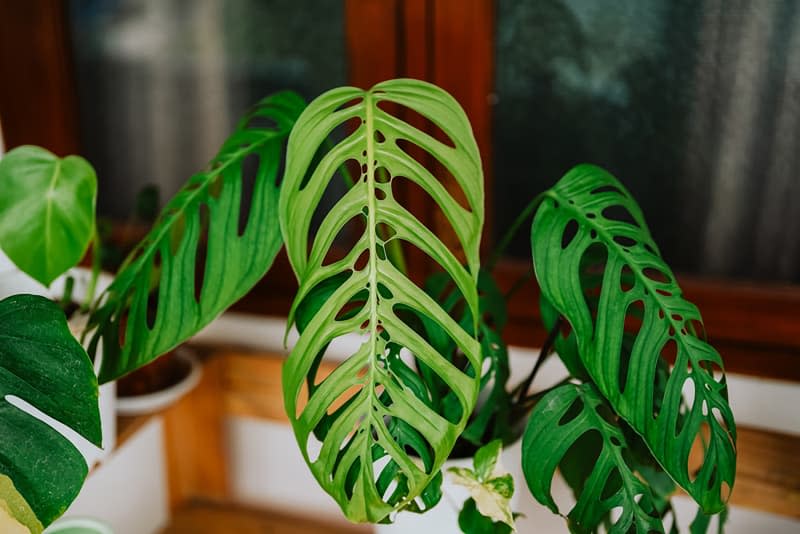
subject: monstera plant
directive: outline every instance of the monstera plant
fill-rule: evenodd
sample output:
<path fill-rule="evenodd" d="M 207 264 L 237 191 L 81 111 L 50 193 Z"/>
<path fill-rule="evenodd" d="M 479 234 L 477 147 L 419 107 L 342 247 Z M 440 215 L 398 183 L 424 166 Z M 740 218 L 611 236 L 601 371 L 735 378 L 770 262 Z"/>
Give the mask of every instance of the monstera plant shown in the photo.
<path fill-rule="evenodd" d="M 701 531 L 709 515 L 723 511 L 734 480 L 736 435 L 719 354 L 706 342 L 699 312 L 684 296 L 650 235 L 638 206 L 624 187 L 606 171 L 589 165 L 578 166 L 533 201 L 510 231 L 517 231 L 531 217 L 532 266 L 541 288 L 541 315 L 551 334 L 526 380 L 510 388 L 508 352 L 502 338 L 506 298 L 491 277 L 497 251 L 481 269 L 480 244 L 484 219 L 484 197 L 480 155 L 465 113 L 451 96 L 429 83 L 405 79 L 382 82 L 370 89 L 337 88 L 308 104 L 291 92 L 266 98 L 247 113 L 215 158 L 168 203 L 153 228 L 127 260 L 92 313 L 90 355 L 103 339 L 100 381 L 113 380 L 147 363 L 191 336 L 247 292 L 268 270 L 283 245 L 300 285 L 287 322 L 301 333 L 283 367 L 284 404 L 303 457 L 320 486 L 336 500 L 349 520 L 390 523 L 399 511 L 426 512 L 440 502 L 443 476 L 456 476 L 475 496 L 465 503 L 458 525 L 467 532 L 509 532 L 514 518 L 507 505 L 514 481 L 497 471 L 499 447 L 522 437 L 522 466 L 531 493 L 538 501 L 566 517 L 571 532 L 663 532 L 671 514 L 670 496 L 679 486 L 698 502 L 700 511 L 692 530 Z M 450 227 L 446 237 L 437 233 L 404 204 L 406 186 L 429 196 L 438 208 L 439 227 Z M 533 386 L 542 361 L 552 353 L 560 357 L 571 375 L 555 386 L 539 391 Z M 318 370 L 328 347 L 343 336 L 360 338 L 358 348 L 325 377 Z M 549 491 L 557 469 L 577 496 L 574 509 L 559 510 Z M 408 272 L 404 257 L 412 250 L 429 258 L 435 270 L 425 281 Z M 447 458 L 475 454 L 474 468 L 442 474 Z"/>

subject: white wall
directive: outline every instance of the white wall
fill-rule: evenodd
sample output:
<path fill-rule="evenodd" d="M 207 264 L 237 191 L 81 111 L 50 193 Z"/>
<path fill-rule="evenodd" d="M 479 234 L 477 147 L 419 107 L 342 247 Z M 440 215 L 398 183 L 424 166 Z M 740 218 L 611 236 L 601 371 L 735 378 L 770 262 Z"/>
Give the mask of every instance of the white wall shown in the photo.
<path fill-rule="evenodd" d="M 342 518 L 335 504 L 317 485 L 304 463 L 288 425 L 238 417 L 233 417 L 228 424 L 232 483 L 234 495 L 244 503 L 303 514 L 313 509 L 315 516 L 337 519 Z M 792 434 L 800 434 L 800 420 L 794 407 L 800 405 L 800 387 L 787 382 L 757 379 L 729 374 L 728 379 L 731 404 L 738 424 Z M 198 335 L 198 340 L 224 342 L 245 345 L 257 350 L 283 352 L 282 341 L 286 321 L 278 318 L 267 318 L 228 313 Z M 755 532 L 767 532 L 771 534 L 794 534 L 800 531 L 800 521 L 732 506 L 726 528 L 727 534 L 751 534 Z M 527 516 L 518 523 L 519 533 L 553 534 L 566 532 L 565 521 L 534 501 L 523 481 L 517 481 L 518 491 L 522 492 L 519 510 Z M 537 354 L 535 350 L 513 347 L 510 351 L 512 379 L 525 376 Z M 536 384 L 540 387 L 555 383 L 567 373 L 557 358 L 552 358 L 542 368 Z M 687 532 L 695 510 L 691 500 L 679 496 L 674 500 L 681 532 Z M 359 339 L 352 337 L 341 342 L 329 352 L 333 359 L 347 357 Z M 575 502 L 562 480 L 555 480 L 553 490 L 557 503 Z M 290 345 L 297 339 L 294 331 L 289 337 Z M 454 533 L 459 532 L 454 524 Z"/>

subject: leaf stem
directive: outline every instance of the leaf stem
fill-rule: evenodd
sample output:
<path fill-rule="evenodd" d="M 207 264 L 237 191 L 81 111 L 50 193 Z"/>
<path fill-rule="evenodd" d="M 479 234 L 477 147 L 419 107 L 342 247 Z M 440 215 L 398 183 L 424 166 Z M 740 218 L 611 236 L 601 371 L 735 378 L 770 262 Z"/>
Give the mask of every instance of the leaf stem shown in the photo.
<path fill-rule="evenodd" d="M 101 245 L 96 221 L 93 228 L 92 245 L 92 263 L 91 276 L 84 301 L 81 307 L 81 312 L 84 313 L 88 312 L 94 300 L 98 280 L 102 265 L 101 250 Z"/>
<path fill-rule="evenodd" d="M 517 399 L 518 404 L 523 402 L 527 396 L 528 391 L 543 363 L 552 352 L 552 348 L 563 323 L 563 317 L 559 316 L 549 333 L 541 349 L 536 362 L 531 372 L 522 383 L 518 386 Z"/>
<path fill-rule="evenodd" d="M 535 211 L 545 196 L 546 191 L 537 195 L 520 213 L 500 241 L 489 258 L 486 263 L 486 270 L 491 272 L 499 259 L 503 254 L 520 227 Z"/>
<path fill-rule="evenodd" d="M 509 301 L 511 297 L 529 281 L 533 278 L 534 274 L 533 269 L 528 269 L 527 272 L 517 279 L 512 286 L 503 296 L 505 302 Z"/>

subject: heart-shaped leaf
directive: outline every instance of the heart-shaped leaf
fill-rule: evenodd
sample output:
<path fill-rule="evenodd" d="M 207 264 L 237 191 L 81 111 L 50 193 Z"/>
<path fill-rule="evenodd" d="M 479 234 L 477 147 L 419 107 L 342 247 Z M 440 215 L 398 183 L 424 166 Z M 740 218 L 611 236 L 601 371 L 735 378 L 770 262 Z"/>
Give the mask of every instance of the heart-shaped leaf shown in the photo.
<path fill-rule="evenodd" d="M 101 442 L 97 381 L 91 363 L 83 349 L 70 332 L 62 311 L 46 298 L 28 295 L 16 295 L 0 301 L 0 476 L 7 476 L 13 486 L 6 481 L 0 486 L 0 497 L 6 500 L 8 507 L 20 522 L 31 528 L 33 523 L 25 510 L 29 507 L 42 525 L 47 525 L 62 514 L 78 493 L 87 474 L 87 466 L 81 454 L 58 432 L 40 420 L 10 403 L 9 397 L 18 397 L 42 412 L 68 426 L 99 447 Z M 13 497 L 16 492 L 24 499 L 24 505 Z"/>
<path fill-rule="evenodd" d="M 101 382 L 112 380 L 149 362 L 189 338 L 242 296 L 267 272 L 282 244 L 278 216 L 280 165 L 288 134 L 305 104 L 296 93 L 284 92 L 265 98 L 244 117 L 204 172 L 194 175 L 166 206 L 153 228 L 128 258 L 108 290 L 102 305 L 91 316 L 90 327 L 99 326 L 89 346 L 92 354 L 102 336 L 104 351 L 100 374 Z M 244 189 L 247 179 L 253 183 L 249 200 Z"/>
<path fill-rule="evenodd" d="M 411 80 L 393 80 L 368 89 L 342 88 L 325 93 L 309 105 L 290 135 L 286 175 L 280 197 L 281 222 L 288 256 L 299 281 L 299 290 L 289 319 L 320 286 L 334 288 L 322 304 L 306 308 L 313 311 L 283 369 L 284 403 L 304 457 L 321 486 L 334 497 L 350 520 L 380 522 L 395 510 L 419 506 L 415 500 L 437 476 L 475 405 L 480 377 L 465 374 L 425 340 L 408 321 L 421 314 L 436 322 L 460 349 L 475 370 L 481 365 L 479 342 L 390 261 L 386 248 L 395 240 L 418 247 L 440 265 L 462 293 L 474 319 L 478 316 L 477 286 L 479 241 L 483 220 L 483 184 L 479 154 L 468 122 L 457 101 L 433 85 Z M 393 196 L 392 181 L 408 179 L 429 193 L 452 226 L 466 260 L 466 268 L 446 246 Z M 450 420 L 432 409 L 425 383 L 399 354 L 403 347 L 445 381 L 458 399 L 458 411 Z M 362 174 L 352 187 L 327 211 L 314 237 L 310 235 L 311 219 L 336 171 L 351 162 L 362 168 Z M 326 345 L 348 332 L 363 335 L 362 345 L 323 381 L 315 374 Z M 449 171 L 467 201 L 463 207 L 437 178 L 402 147 L 410 142 Z M 336 235 L 351 220 L 363 225 L 364 230 L 343 259 L 325 262 Z M 412 109 L 442 129 L 450 143 L 437 140 L 387 111 L 394 105 Z M 332 130 L 354 120 L 354 128 L 341 142 L 328 149 L 325 144 Z M 324 152 L 315 164 L 314 154 Z"/>
<path fill-rule="evenodd" d="M 722 510 L 735 480 L 736 434 L 720 355 L 704 339 L 702 320 L 698 309 L 684 298 L 673 274 L 658 252 L 636 203 L 620 183 L 606 171 L 590 165 L 581 165 L 568 172 L 546 195 L 533 221 L 532 246 L 535 271 L 544 296 L 569 322 L 575 334 L 580 357 L 588 373 L 612 406 L 643 438 L 659 463 L 709 514 Z M 582 266 L 589 258 L 602 278 L 597 299 L 587 299 Z M 657 384 L 663 359 L 675 363 L 662 390 Z M 689 461 L 693 446 L 704 455 L 703 462 L 695 472 Z M 684 401 L 683 390 L 692 393 L 688 406 Z M 626 336 L 634 341 L 625 344 Z"/>
<path fill-rule="evenodd" d="M 71 156 L 61 159 L 43 148 L 32 146 L 22 146 L 8 152 L 0 161 L 0 247 L 19 268 L 33 278 L 47 286 L 57 277 L 78 263 L 84 254 L 93 235 L 94 228 L 97 181 L 94 169 L 81 157 Z"/>

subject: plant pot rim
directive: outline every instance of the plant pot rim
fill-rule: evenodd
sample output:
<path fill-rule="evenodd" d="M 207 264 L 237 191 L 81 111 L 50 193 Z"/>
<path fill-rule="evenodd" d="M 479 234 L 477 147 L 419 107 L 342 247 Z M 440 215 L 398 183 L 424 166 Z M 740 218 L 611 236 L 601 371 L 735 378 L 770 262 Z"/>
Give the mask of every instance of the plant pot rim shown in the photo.
<path fill-rule="evenodd" d="M 113 529 L 106 523 L 98 519 L 87 517 L 71 517 L 67 518 L 59 519 L 44 531 L 44 534 L 57 534 L 66 529 L 86 529 L 87 534 L 91 533 L 102 534 L 114 534 Z"/>
<path fill-rule="evenodd" d="M 160 411 L 169 407 L 197 386 L 202 376 L 202 366 L 194 351 L 184 346 L 180 346 L 174 350 L 175 357 L 189 365 L 189 371 L 186 376 L 172 386 L 157 392 L 125 397 L 121 396 L 117 397 L 117 410 L 120 415 L 141 415 Z"/>

